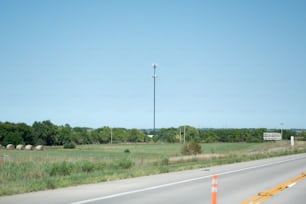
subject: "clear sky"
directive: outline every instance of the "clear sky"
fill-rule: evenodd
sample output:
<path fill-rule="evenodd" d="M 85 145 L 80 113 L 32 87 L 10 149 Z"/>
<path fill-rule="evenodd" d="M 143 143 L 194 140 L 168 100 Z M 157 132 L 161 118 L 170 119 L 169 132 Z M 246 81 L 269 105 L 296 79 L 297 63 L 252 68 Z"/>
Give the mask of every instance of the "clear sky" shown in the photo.
<path fill-rule="evenodd" d="M 24 122 L 30 125 L 35 121 L 49 120 L 58 125 L 69 124 L 73 126 L 91 127 L 95 128 L 106 126 L 130 128 L 153 128 L 153 72 L 152 63 L 157 63 L 156 100 L 156 128 L 187 125 L 203 128 L 306 128 L 306 1 L 290 0 L 226 0 L 222 1 L 210 0 L 61 0 L 0 0 L 0 121 Z"/>

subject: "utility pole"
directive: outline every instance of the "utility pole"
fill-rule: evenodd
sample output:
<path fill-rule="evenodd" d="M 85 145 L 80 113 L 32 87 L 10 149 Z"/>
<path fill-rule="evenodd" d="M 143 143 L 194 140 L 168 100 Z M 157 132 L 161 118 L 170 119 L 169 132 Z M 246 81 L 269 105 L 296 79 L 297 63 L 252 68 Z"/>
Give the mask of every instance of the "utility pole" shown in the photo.
<path fill-rule="evenodd" d="M 281 127 L 281 137 L 283 140 L 283 127 L 284 123 L 282 122 L 280 123 Z"/>
<path fill-rule="evenodd" d="M 180 139 L 180 145 L 182 142 L 181 139 L 182 141 L 181 128 L 179 128 L 179 129 L 179 133 Z"/>
<path fill-rule="evenodd" d="M 112 145 L 113 136 L 113 132 L 111 127 L 110 131 L 111 129 L 111 143 Z"/>
<path fill-rule="evenodd" d="M 185 139 L 186 129 L 184 125 L 184 127 L 184 145 L 185 143 Z"/>

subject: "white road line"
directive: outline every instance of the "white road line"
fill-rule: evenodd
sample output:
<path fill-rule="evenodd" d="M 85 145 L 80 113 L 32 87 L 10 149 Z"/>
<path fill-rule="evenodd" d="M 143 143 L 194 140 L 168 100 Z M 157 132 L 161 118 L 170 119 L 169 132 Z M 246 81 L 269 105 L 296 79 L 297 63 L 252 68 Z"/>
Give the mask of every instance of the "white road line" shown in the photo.
<path fill-rule="evenodd" d="M 296 186 L 296 182 L 292 183 L 291 184 L 286 187 L 289 188 L 290 188 L 294 186 L 295 184 Z"/>
<path fill-rule="evenodd" d="M 73 202 L 68 204 L 84 204 L 102 200 L 104 200 L 123 196 L 142 192 L 149 191 L 162 188 L 180 184 L 187 183 L 195 181 L 210 178 L 214 175 L 208 175 L 206 176 L 205 176 L 189 179 L 184 180 L 176 182 L 173 182 L 145 188 L 141 189 L 140 189 L 118 193 L 106 196 L 96 197 L 96 198 L 79 201 Z M 305 156 L 303 157 L 295 158 L 284 160 L 279 161 L 271 163 L 249 167 L 238 169 L 217 174 L 220 175 L 226 175 L 240 172 L 264 167 L 271 166 L 279 164 L 293 161 L 298 160 L 305 158 Z"/>

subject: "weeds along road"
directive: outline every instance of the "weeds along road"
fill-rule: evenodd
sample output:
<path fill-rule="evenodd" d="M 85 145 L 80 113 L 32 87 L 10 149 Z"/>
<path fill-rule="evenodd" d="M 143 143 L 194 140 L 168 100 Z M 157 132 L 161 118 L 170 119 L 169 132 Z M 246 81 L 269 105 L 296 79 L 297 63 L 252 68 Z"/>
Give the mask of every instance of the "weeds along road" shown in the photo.
<path fill-rule="evenodd" d="M 158 203 L 177 204 L 184 204 L 188 203 L 197 204 L 211 204 L 211 176 L 215 174 L 219 175 L 218 184 L 218 204 L 238 204 L 247 199 L 254 196 L 259 192 L 265 191 L 297 176 L 306 171 L 306 154 L 295 155 L 261 160 L 201 169 L 135 178 L 95 184 L 31 193 L 4 197 L 0 197 L 0 204 L 17 204 L 21 203 L 26 204 L 46 203 L 63 204 L 96 204 L 100 203 L 107 204 L 154 204 Z M 306 194 L 300 189 L 305 189 L 306 183 L 306 179 L 291 188 L 278 194 L 270 199 L 264 202 L 265 204 L 282 203 L 292 203 L 299 204 L 299 202 L 303 203 L 306 199 Z"/>

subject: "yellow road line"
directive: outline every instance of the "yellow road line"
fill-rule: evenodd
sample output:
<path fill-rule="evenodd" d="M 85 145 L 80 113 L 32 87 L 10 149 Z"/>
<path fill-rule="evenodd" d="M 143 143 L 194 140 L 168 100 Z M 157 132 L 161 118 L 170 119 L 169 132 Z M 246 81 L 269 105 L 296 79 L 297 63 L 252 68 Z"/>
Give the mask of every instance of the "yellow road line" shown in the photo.
<path fill-rule="evenodd" d="M 264 201 L 270 198 L 274 195 L 284 190 L 293 186 L 297 183 L 301 181 L 306 178 L 306 172 L 304 172 L 300 175 L 275 187 L 264 192 L 261 192 L 257 194 L 257 195 L 242 202 L 241 204 L 259 204 Z"/>

